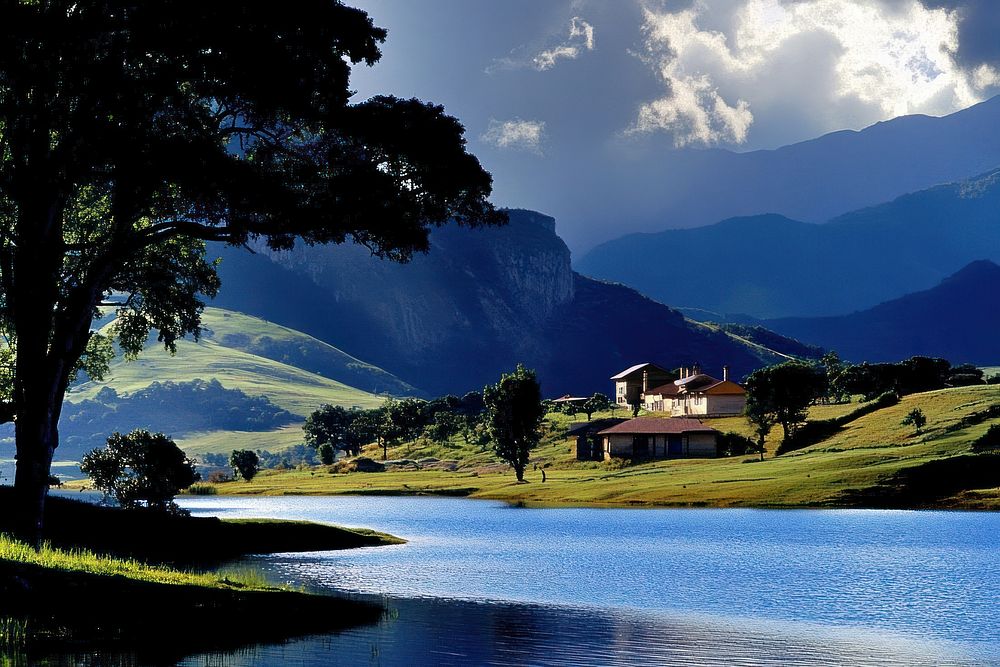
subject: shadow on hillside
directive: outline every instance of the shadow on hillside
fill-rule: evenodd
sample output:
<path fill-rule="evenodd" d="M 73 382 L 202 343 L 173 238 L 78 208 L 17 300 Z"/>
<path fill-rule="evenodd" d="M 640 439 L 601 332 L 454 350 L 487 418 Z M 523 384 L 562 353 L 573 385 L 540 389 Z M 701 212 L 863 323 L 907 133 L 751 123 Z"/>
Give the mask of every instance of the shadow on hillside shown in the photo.
<path fill-rule="evenodd" d="M 919 465 L 901 470 L 871 487 L 863 489 L 851 489 L 844 492 L 838 500 L 838 504 L 862 507 L 887 508 L 917 508 L 939 505 L 941 501 L 965 491 L 1000 487 L 1000 454 L 971 454 L 929 461 Z"/>

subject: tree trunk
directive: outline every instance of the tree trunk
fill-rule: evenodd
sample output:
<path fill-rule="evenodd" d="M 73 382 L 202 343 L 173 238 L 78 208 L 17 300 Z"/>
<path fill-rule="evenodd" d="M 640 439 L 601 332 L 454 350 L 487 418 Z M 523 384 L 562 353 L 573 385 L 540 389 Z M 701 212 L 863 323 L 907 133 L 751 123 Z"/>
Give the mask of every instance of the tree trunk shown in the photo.
<path fill-rule="evenodd" d="M 58 443 L 57 419 L 58 409 L 51 405 L 37 407 L 19 415 L 15 423 L 17 462 L 16 461 L 14 524 L 16 536 L 34 546 L 40 545 L 43 534 L 43 522 L 45 503 L 47 496 L 51 462 Z"/>
<path fill-rule="evenodd" d="M 515 464 L 514 466 L 516 478 L 518 482 L 524 481 L 524 464 Z"/>

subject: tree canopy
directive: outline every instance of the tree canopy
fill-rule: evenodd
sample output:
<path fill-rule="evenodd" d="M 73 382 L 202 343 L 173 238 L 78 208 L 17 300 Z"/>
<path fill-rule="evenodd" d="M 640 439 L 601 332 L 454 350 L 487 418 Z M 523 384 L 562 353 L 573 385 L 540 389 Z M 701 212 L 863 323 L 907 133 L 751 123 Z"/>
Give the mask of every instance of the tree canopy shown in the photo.
<path fill-rule="evenodd" d="M 115 432 L 108 438 L 106 447 L 93 450 L 83 457 L 80 469 L 92 479 L 96 487 L 115 500 L 122 507 L 128 509 L 145 508 L 172 513 L 184 513 L 173 501 L 177 493 L 198 481 L 199 477 L 194 464 L 173 441 L 160 433 L 153 433 L 143 430 L 136 430 L 126 435 Z"/>
<path fill-rule="evenodd" d="M 754 425 L 761 442 L 770 428 L 766 423 L 777 423 L 782 426 L 784 439 L 789 439 L 794 433 L 796 427 L 806 419 L 808 407 L 826 391 L 825 374 L 815 366 L 797 361 L 791 361 L 759 369 L 749 375 L 744 385 L 747 392 L 747 402 L 745 413 Z"/>
<path fill-rule="evenodd" d="M 524 470 L 530 455 L 530 451 L 536 447 L 541 438 L 541 426 L 545 413 L 541 397 L 541 390 L 534 371 L 519 364 L 513 373 L 504 374 L 498 383 L 484 388 L 483 397 L 486 408 L 485 419 L 488 433 L 496 455 L 513 467 L 518 481 L 523 481 Z"/>
<path fill-rule="evenodd" d="M 220 287 L 214 263 L 205 256 L 205 243 L 212 240 L 239 246 L 255 241 L 274 249 L 290 249 L 298 239 L 310 244 L 356 241 L 377 256 L 402 261 L 428 248 L 428 228 L 451 220 L 470 225 L 503 223 L 503 216 L 487 201 L 492 180 L 466 148 L 461 124 L 436 105 L 384 96 L 356 102 L 348 85 L 351 65 L 376 63 L 385 34 L 365 13 L 332 0 L 307 0 L 284 12 L 263 3 L 179 0 L 148 2 L 38 0 L 0 6 L 0 333 L 7 342 L 0 391 L 0 416 L 15 419 L 18 466 L 15 481 L 23 537 L 37 540 L 62 399 L 70 380 L 80 368 L 100 378 L 111 343 L 91 331 L 91 322 L 101 305 L 117 312 L 116 338 L 125 354 L 138 355 L 152 330 L 169 350 L 180 336 L 200 333 L 201 295 L 213 296 Z"/>

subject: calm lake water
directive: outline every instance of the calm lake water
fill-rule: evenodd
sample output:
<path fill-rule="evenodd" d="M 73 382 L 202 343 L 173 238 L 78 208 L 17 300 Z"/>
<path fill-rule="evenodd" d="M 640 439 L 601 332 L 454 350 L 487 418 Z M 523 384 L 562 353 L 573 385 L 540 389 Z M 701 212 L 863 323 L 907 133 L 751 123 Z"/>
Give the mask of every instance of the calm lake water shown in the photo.
<path fill-rule="evenodd" d="M 284 645 L 253 647 L 236 654 L 193 656 L 186 665 L 469 664 L 607 665 L 611 664 L 864 665 L 1000 664 L 1000 514 L 881 511 L 810 511 L 626 509 L 524 509 L 491 502 L 456 499 L 372 497 L 185 498 L 180 502 L 197 515 L 305 519 L 381 530 L 409 539 L 406 545 L 337 552 L 275 555 L 251 559 L 274 579 L 315 590 L 381 601 L 387 610 L 382 623 L 336 635 L 293 640 Z"/>

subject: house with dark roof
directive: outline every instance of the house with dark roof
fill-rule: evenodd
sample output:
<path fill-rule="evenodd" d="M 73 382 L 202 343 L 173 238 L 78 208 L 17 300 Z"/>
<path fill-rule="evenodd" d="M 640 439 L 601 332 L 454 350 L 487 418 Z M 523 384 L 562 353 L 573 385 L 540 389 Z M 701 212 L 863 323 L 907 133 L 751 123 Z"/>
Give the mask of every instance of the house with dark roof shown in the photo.
<path fill-rule="evenodd" d="M 601 437 L 598 435 L 601 431 L 626 421 L 626 418 L 603 418 L 580 423 L 571 424 L 565 434 L 566 438 L 575 437 L 575 442 L 571 450 L 577 460 L 599 461 L 604 459 L 604 454 Z"/>
<path fill-rule="evenodd" d="M 718 457 L 718 431 L 705 425 L 699 419 L 642 417 L 629 420 L 602 430 L 597 434 L 601 438 L 604 458 L 653 459 L 703 457 Z"/>
<path fill-rule="evenodd" d="M 736 416 L 743 414 L 746 404 L 746 393 L 742 386 L 729 380 L 728 367 L 724 367 L 722 380 L 706 374 L 703 374 L 697 366 L 691 369 L 681 368 L 680 378 L 646 390 L 642 394 L 643 407 L 650 412 L 667 412 L 676 417 L 683 416 L 713 417 Z"/>
<path fill-rule="evenodd" d="M 642 363 L 631 367 L 609 378 L 615 383 L 615 390 L 614 399 L 615 403 L 621 406 L 627 406 L 642 402 L 642 395 L 650 388 L 662 385 L 674 379 L 676 375 L 658 365 L 650 363 Z"/>

